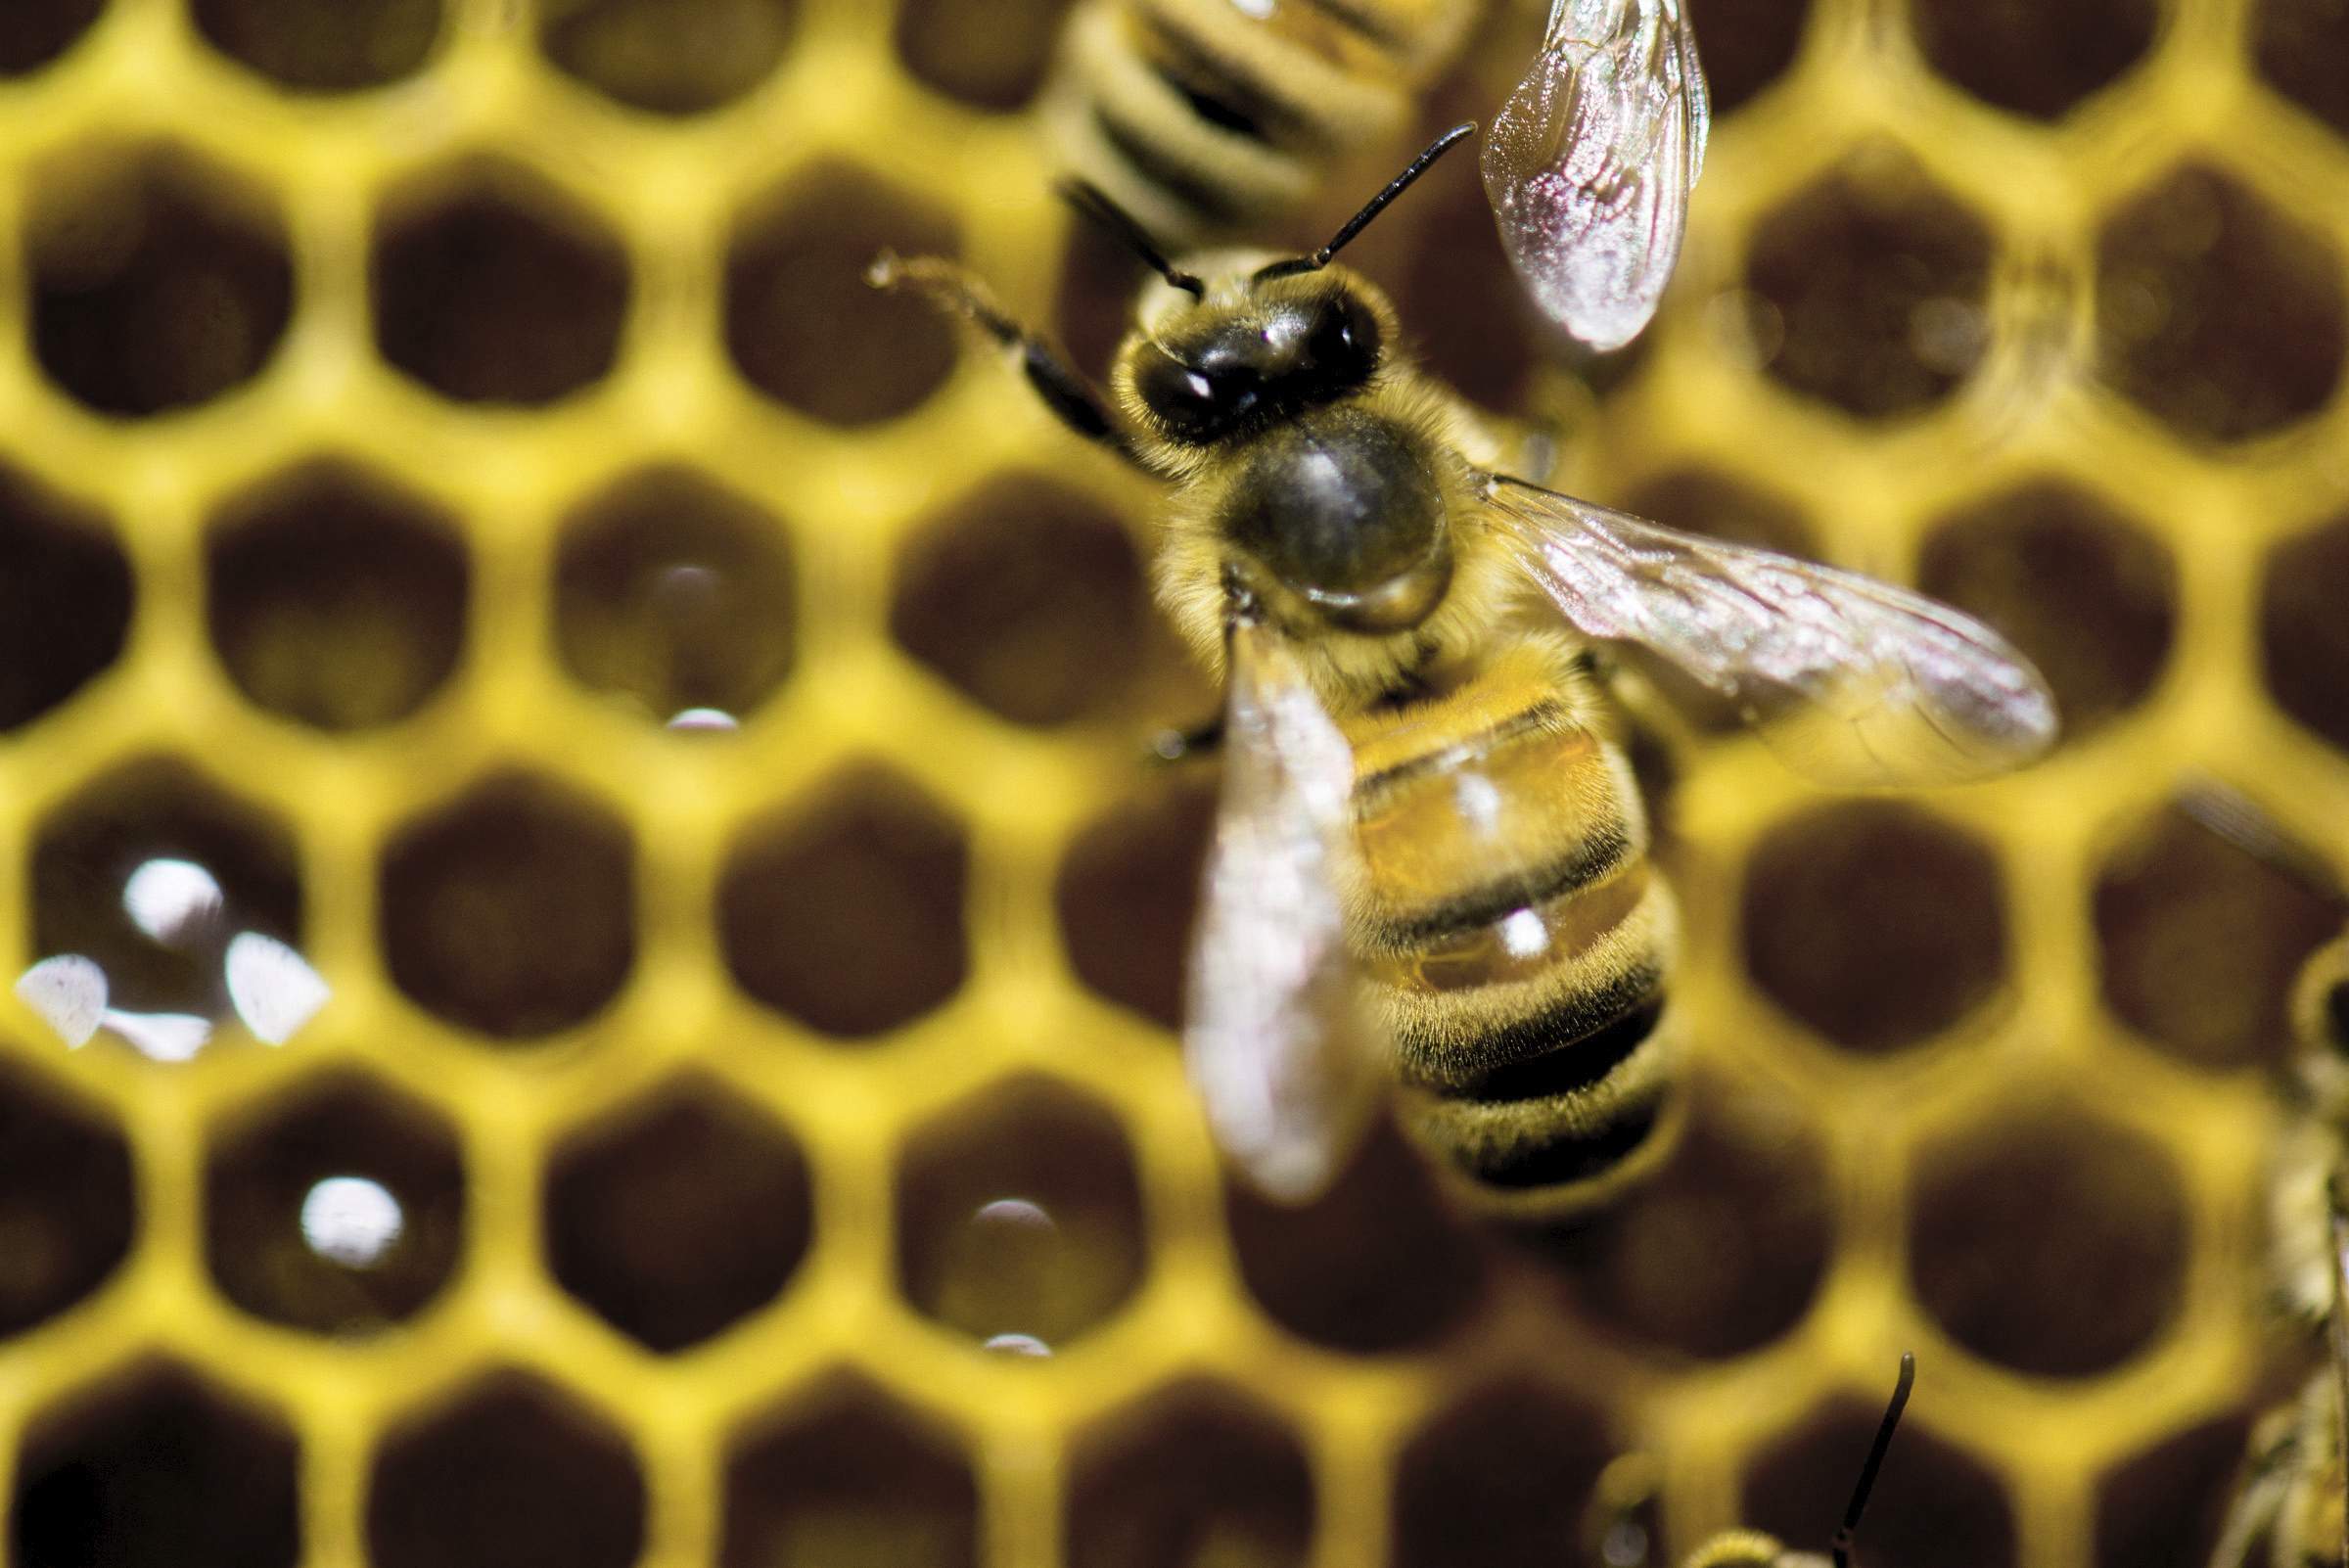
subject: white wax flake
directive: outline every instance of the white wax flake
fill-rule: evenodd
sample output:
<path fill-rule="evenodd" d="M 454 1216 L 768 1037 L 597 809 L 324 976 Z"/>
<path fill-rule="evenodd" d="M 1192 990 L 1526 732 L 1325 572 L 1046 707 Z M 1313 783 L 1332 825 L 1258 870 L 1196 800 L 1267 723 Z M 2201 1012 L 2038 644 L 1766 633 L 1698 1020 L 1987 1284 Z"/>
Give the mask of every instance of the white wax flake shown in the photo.
<path fill-rule="evenodd" d="M 380 1262 L 401 1236 L 405 1219 L 397 1199 L 378 1181 L 356 1176 L 333 1176 L 316 1181 L 304 1198 L 299 1215 L 303 1241 L 320 1257 L 351 1268 L 369 1268 Z"/>
<path fill-rule="evenodd" d="M 733 715 L 716 708 L 698 707 L 682 710 L 667 721 L 666 728 L 681 732 L 730 732 L 740 729 L 739 720 Z"/>
<path fill-rule="evenodd" d="M 43 959 L 21 976 L 15 987 L 16 994 L 62 1038 L 69 1049 L 85 1044 L 99 1029 L 107 1013 L 109 988 L 105 973 L 95 961 L 76 953 Z"/>
<path fill-rule="evenodd" d="M 981 1224 L 1038 1231 L 1051 1231 L 1057 1228 L 1049 1214 L 1040 1206 L 1027 1199 L 1006 1198 L 992 1201 L 981 1207 L 974 1216 L 975 1222 Z"/>
<path fill-rule="evenodd" d="M 1275 14 L 1278 0 L 1231 0 L 1233 6 L 1244 14 L 1256 20 L 1268 20 Z"/>
<path fill-rule="evenodd" d="M 1025 1333 L 1000 1333 L 985 1341 L 984 1349 L 994 1354 L 1031 1359 L 1049 1359 L 1052 1354 L 1050 1347 L 1040 1339 Z"/>
<path fill-rule="evenodd" d="M 235 1011 L 255 1038 L 271 1045 L 282 1045 L 311 1020 L 332 994 L 329 986 L 299 954 L 282 943 L 257 933 L 244 932 L 229 943 L 225 962 L 227 987 Z"/>
<path fill-rule="evenodd" d="M 203 925 L 218 913 L 223 901 L 222 890 L 213 875 L 201 864 L 183 858 L 160 857 L 142 863 L 125 882 L 121 899 L 125 912 L 140 931 L 159 944 L 173 947 L 184 946 L 199 934 Z"/>
<path fill-rule="evenodd" d="M 192 1015 L 169 1013 L 135 1013 L 109 1009 L 104 1016 L 104 1025 L 152 1061 L 181 1064 L 194 1058 L 210 1039 L 211 1024 L 207 1019 Z"/>
<path fill-rule="evenodd" d="M 1455 810 L 1476 833 L 1491 835 L 1498 825 L 1503 804 L 1502 796 L 1497 786 L 1484 774 L 1464 770 L 1456 776 L 1453 789 Z"/>
<path fill-rule="evenodd" d="M 1523 960 L 1539 956 L 1549 947 L 1549 934 L 1541 916 L 1531 908 L 1520 908 L 1499 922 L 1498 933 L 1503 950 L 1513 958 Z"/>

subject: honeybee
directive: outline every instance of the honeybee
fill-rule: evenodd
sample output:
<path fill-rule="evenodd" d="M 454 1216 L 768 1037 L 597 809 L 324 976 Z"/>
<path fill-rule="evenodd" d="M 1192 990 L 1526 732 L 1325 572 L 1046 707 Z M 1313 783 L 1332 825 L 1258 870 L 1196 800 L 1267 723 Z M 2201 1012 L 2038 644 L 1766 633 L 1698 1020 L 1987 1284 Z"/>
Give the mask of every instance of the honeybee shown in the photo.
<path fill-rule="evenodd" d="M 1407 125 L 1419 95 L 1455 58 L 1484 6 L 1481 0 L 1088 0 L 1070 21 L 1061 72 L 1043 110 L 1072 170 L 1162 238 L 1182 243 L 1244 232 L 1267 216 L 1304 208 L 1363 154 L 1380 157 Z M 1627 345 L 1649 321 L 1680 253 L 1687 197 L 1701 170 L 1710 119 L 1709 96 L 1682 0 L 1551 0 L 1541 49 L 1497 117 L 1483 153 L 1483 177 L 1505 250 L 1536 302 L 1574 338 L 1602 352 Z"/>
<path fill-rule="evenodd" d="M 1648 827 L 1589 643 L 1638 642 L 1740 705 L 1819 775 L 1862 783 L 1978 777 L 2019 764 L 2051 741 L 2053 706 L 2036 671 L 1989 629 L 1926 600 L 1850 574 L 1674 531 L 1541 487 L 1541 442 L 1508 432 L 1415 367 L 1386 296 L 1331 257 L 1473 126 L 1445 134 L 1312 255 L 1211 253 L 1180 268 L 1096 196 L 1156 272 L 1111 370 L 1117 415 L 952 262 L 881 257 L 871 277 L 967 316 L 1015 355 L 1032 385 L 1067 424 L 1171 483 L 1156 594 L 1200 658 L 1226 682 L 1223 787 L 1189 976 L 1184 1049 L 1214 1134 L 1242 1174 L 1275 1201 L 1307 1202 L 1333 1180 L 1393 1082 L 1401 1081 L 1405 1125 L 1489 1211 L 1546 1223 L 1602 1203 L 1662 1157 L 1672 1074 L 1665 997 L 1677 936 L 1672 894 L 1648 862 Z"/>
<path fill-rule="evenodd" d="M 2273 1152 L 2269 1195 L 2271 1302 L 2303 1334 L 2320 1362 L 2295 1399 L 2269 1412 L 2254 1431 L 2243 1481 L 2211 1560 L 2213 1568 L 2336 1568 L 2349 1558 L 2349 1484 L 2344 1475 L 2344 1422 L 2349 1420 L 2349 930 L 2309 956 L 2294 986 L 2291 1019 L 2296 1050 L 2286 1089 L 2288 1114 Z M 2181 803 L 2196 820 L 2340 905 L 2349 918 L 2349 896 L 2326 869 L 2294 847 L 2244 797 L 2222 786 L 2203 785 L 2185 794 Z"/>

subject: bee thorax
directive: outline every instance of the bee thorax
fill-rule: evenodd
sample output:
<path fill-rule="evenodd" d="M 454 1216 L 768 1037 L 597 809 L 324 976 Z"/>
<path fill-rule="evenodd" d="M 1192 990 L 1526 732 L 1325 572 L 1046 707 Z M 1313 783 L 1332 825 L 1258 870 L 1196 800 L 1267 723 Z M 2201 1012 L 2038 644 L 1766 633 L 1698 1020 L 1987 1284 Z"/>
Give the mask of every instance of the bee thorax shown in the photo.
<path fill-rule="evenodd" d="M 1231 541 L 1252 555 L 1279 583 L 1309 601 L 1336 625 L 1358 631 L 1396 631 L 1423 622 L 1441 602 L 1451 576 L 1444 495 L 1431 464 L 1415 442 L 1391 423 L 1353 409 L 1335 409 L 1274 428 L 1258 440 L 1234 482 L 1223 511 Z"/>

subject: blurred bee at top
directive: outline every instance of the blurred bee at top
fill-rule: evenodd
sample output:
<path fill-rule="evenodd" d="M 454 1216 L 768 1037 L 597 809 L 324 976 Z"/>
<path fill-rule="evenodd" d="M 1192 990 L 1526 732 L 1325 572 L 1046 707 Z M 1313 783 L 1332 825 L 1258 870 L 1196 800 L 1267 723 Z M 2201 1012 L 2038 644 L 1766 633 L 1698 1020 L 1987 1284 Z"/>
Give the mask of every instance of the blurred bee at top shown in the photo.
<path fill-rule="evenodd" d="M 1186 1057 L 1220 1144 L 1267 1195 L 1303 1202 L 1332 1180 L 1394 1078 L 1407 1085 L 1408 1125 L 1488 1207 L 1546 1222 L 1601 1202 L 1661 1156 L 1670 1069 L 1661 1020 L 1677 930 L 1670 891 L 1651 872 L 1640 802 L 1586 638 L 1640 643 L 1739 704 L 1825 777 L 1867 782 L 1967 778 L 2011 768 L 2050 743 L 2053 707 L 2035 671 L 1989 630 L 1927 600 L 1855 576 L 1667 530 L 1539 486 L 1541 442 L 1512 436 L 1415 367 L 1385 295 L 1331 257 L 1473 125 L 1449 131 L 1313 255 L 1210 253 L 1179 268 L 1097 192 L 1086 199 L 1158 271 L 1112 369 L 1120 419 L 952 262 L 881 258 L 874 282 L 916 289 L 1003 343 L 1062 420 L 1172 484 L 1157 596 L 1202 659 L 1227 679 L 1224 787 L 1189 983 Z"/>
<path fill-rule="evenodd" d="M 1413 118 L 1419 96 L 1456 57 L 1485 0 L 1086 0 L 1070 22 L 1061 72 L 1044 110 L 1071 169 L 1160 237 L 1184 244 L 1241 234 L 1269 217 L 1310 208 L 1338 179 L 1386 155 Z M 1553 0 L 1535 61 L 1495 120 L 1483 156 L 1484 182 L 1507 253 L 1537 304 L 1577 340 L 1601 352 L 1627 345 L 1649 321 L 1680 253 L 1687 199 L 1702 167 L 1710 116 L 1708 94 L 1682 0 Z"/>
<path fill-rule="evenodd" d="M 2349 1420 L 2349 929 L 2306 959 L 2294 988 L 2291 1016 L 2296 1050 L 2284 1088 L 2287 1114 L 2270 1161 L 2270 1300 L 2286 1321 L 2303 1334 L 2320 1363 L 2295 1400 L 2268 1413 L 2254 1432 L 2245 1476 L 2212 1560 L 2212 1568 L 2338 1568 L 2349 1559 L 2349 1487 L 2344 1474 L 2344 1423 Z M 2349 921 L 2349 896 L 2328 870 L 2295 846 L 2246 798 L 2222 786 L 2205 785 L 2188 792 L 2181 803 L 2197 821 L 2336 903 Z"/>

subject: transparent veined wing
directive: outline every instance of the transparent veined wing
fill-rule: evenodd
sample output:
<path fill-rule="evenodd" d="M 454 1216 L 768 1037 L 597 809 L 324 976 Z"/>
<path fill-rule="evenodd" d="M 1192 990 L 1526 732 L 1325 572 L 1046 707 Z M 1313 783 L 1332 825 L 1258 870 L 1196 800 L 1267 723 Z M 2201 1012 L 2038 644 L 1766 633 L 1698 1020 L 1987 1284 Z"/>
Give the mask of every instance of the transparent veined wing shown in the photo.
<path fill-rule="evenodd" d="M 1383 1071 L 1358 998 L 1356 970 L 1346 947 L 1338 863 L 1351 850 L 1352 752 L 1276 632 L 1243 623 L 1232 636 L 1221 794 L 1189 973 L 1184 1043 L 1186 1065 L 1220 1147 L 1253 1185 L 1277 1202 L 1303 1203 L 1318 1195 L 1342 1170 L 1378 1101 Z"/>
<path fill-rule="evenodd" d="M 1680 254 L 1688 198 L 1701 170 L 1710 121 L 1709 97 L 1682 0 L 1553 0 L 1542 50 L 1489 129 L 1481 157 L 1483 177 L 1504 248 L 1538 305 L 1576 339 L 1600 351 L 1622 347 L 1649 322 Z"/>
<path fill-rule="evenodd" d="M 1510 534 L 1515 559 L 1569 621 L 1590 637 L 1638 643 L 1731 701 L 1797 770 L 1828 783 L 1869 785 L 1958 782 L 2004 772 L 2032 760 L 2052 744 L 2057 725 L 2053 701 L 2035 668 L 1998 634 L 1964 615 L 1914 594 L 1858 575 L 1678 531 L 1517 481 L 1489 475 L 1483 483 L 1488 519 Z"/>

